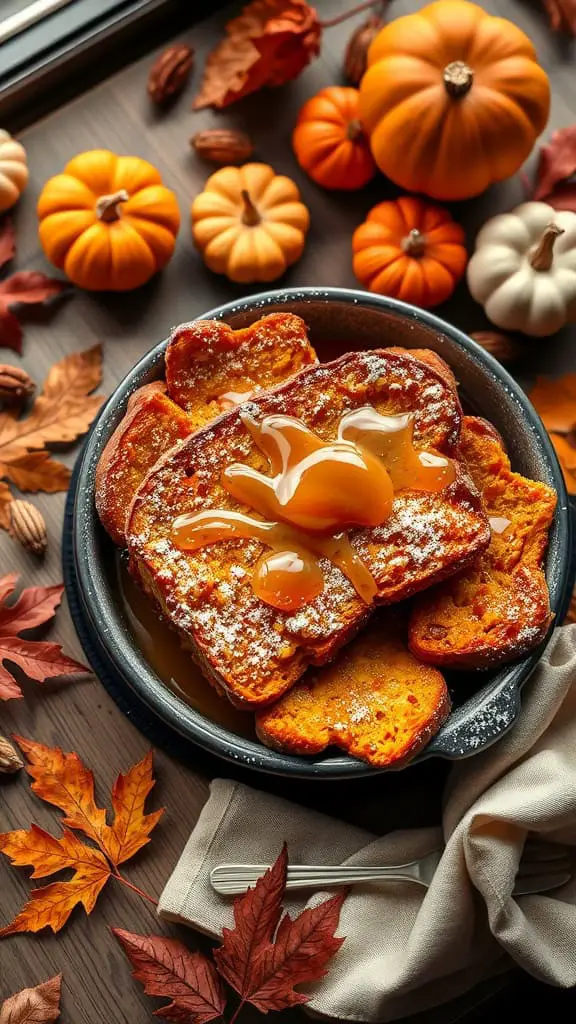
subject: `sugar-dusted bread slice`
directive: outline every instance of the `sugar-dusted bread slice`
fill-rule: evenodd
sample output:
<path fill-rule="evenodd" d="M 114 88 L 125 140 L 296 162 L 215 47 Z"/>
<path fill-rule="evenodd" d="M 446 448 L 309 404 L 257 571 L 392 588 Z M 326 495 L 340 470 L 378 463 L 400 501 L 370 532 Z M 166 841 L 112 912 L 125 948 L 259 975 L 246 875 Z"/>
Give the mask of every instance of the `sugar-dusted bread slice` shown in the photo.
<path fill-rule="evenodd" d="M 330 746 L 337 746 L 351 755 L 378 767 L 400 767 L 417 754 L 438 730 L 449 714 L 450 702 L 447 686 L 439 671 L 418 661 L 407 649 L 405 625 L 392 610 L 374 616 L 369 626 L 339 654 L 332 663 L 318 669 L 310 669 L 300 681 L 274 704 L 258 712 L 256 719 L 257 734 L 264 744 L 277 750 L 300 755 L 318 754 Z"/>
<path fill-rule="evenodd" d="M 195 428 L 204 425 L 234 404 L 234 397 L 275 386 L 308 365 L 316 362 L 316 355 L 308 339 L 306 326 L 303 320 L 294 314 L 280 312 L 265 316 L 247 328 L 235 330 L 222 321 L 201 320 L 182 325 L 173 332 L 166 353 L 166 382 L 169 396 L 189 414 Z"/>
<path fill-rule="evenodd" d="M 256 707 L 270 703 L 296 682 L 309 664 L 324 664 L 359 630 L 371 612 L 339 569 L 326 562 L 324 592 L 296 613 L 280 612 L 255 597 L 251 584 L 254 566 L 264 548 L 254 540 L 215 543 L 191 553 L 177 549 L 171 537 L 173 520 L 181 514 L 210 509 L 243 509 L 221 485 L 222 472 L 228 464 L 239 461 L 268 473 L 268 466 L 235 408 L 173 450 L 151 470 L 134 499 L 127 533 L 133 571 L 199 662 L 205 674 L 239 706 Z M 326 440 L 336 438 L 339 421 L 345 412 L 371 403 L 382 414 L 413 412 L 415 445 L 457 459 L 462 414 L 455 390 L 434 369 L 412 357 L 383 350 L 349 354 L 332 363 L 314 365 L 243 407 L 257 418 L 280 412 L 299 418 Z M 465 567 L 489 543 L 490 533 L 480 498 L 462 464 L 455 462 L 456 479 L 440 492 L 401 490 L 395 495 L 391 517 L 377 527 L 349 532 L 352 546 L 375 578 L 378 602 L 392 604 Z"/>
<path fill-rule="evenodd" d="M 126 413 L 105 447 L 97 467 L 95 479 L 95 502 L 100 519 L 109 534 L 116 544 L 124 546 L 127 513 L 137 489 L 147 473 L 161 456 L 171 447 L 190 433 L 191 427 L 188 415 L 166 395 L 165 385 L 159 381 L 144 386 L 133 393 L 129 400 Z"/>
<path fill-rule="evenodd" d="M 130 398 L 126 414 L 104 449 L 96 472 L 96 504 L 103 526 L 118 545 L 125 545 L 125 523 L 128 510 L 139 485 L 161 455 L 181 439 L 219 415 L 245 392 L 277 384 L 316 360 L 316 355 L 308 340 L 305 322 L 291 313 L 276 313 L 262 318 L 248 328 L 236 330 L 219 321 L 198 321 L 179 327 L 174 331 L 166 350 L 166 382 L 155 382 L 140 388 Z"/>
<path fill-rule="evenodd" d="M 388 351 L 394 352 L 411 356 L 427 364 L 437 371 L 456 391 L 457 388 L 457 382 L 452 370 L 441 356 L 432 350 L 428 349 L 410 349 L 393 346 L 388 349 Z"/>
<path fill-rule="evenodd" d="M 488 549 L 463 573 L 421 595 L 415 602 L 410 624 L 410 648 L 416 656 L 430 663 L 448 667 L 483 668 L 520 657 L 544 639 L 551 620 L 548 590 L 542 564 L 556 504 L 556 493 L 545 484 L 530 480 L 512 471 L 500 437 L 492 425 L 479 418 L 465 416 L 462 430 L 461 453 L 482 496 L 492 527 L 492 537 Z"/>

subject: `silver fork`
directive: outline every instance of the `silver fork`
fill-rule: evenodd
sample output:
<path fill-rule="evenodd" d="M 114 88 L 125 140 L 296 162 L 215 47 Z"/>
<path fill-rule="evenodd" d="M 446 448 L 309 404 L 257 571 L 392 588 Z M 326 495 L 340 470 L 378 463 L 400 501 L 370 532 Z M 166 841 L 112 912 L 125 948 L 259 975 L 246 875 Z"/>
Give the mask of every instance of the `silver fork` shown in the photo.
<path fill-rule="evenodd" d="M 435 850 L 421 859 L 403 864 L 378 867 L 289 865 L 287 871 L 287 889 L 320 889 L 336 886 L 381 881 L 411 881 L 428 888 L 440 861 L 443 850 Z M 551 843 L 544 844 L 528 840 L 525 845 L 513 892 L 515 896 L 548 891 L 559 887 L 569 881 L 572 876 L 572 863 L 565 848 Z M 215 867 L 210 874 L 210 880 L 213 887 L 219 893 L 229 895 L 245 892 L 267 869 L 268 865 L 244 864 L 223 864 Z"/>

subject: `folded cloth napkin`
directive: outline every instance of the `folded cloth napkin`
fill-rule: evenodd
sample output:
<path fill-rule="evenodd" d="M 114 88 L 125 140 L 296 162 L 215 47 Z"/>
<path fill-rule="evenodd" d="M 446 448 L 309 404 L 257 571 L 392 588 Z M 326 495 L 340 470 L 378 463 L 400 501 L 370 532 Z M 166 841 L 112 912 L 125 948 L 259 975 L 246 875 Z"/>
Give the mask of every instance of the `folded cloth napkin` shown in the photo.
<path fill-rule="evenodd" d="M 312 997 L 308 1007 L 317 1014 L 356 1020 L 387 1022 L 422 1011 L 461 995 L 487 976 L 516 964 L 550 985 L 576 985 L 576 879 L 550 894 L 511 897 L 526 834 L 576 847 L 576 625 L 558 629 L 524 692 L 522 713 L 511 731 L 491 749 L 455 764 L 448 781 L 441 827 L 396 832 L 380 838 L 320 814 L 230 781 L 216 780 L 192 835 L 161 897 L 159 914 L 216 936 L 232 922 L 231 900 L 214 893 L 209 882 L 210 869 L 222 862 L 272 862 L 284 838 L 293 863 L 378 865 L 413 860 L 446 843 L 442 858 L 429 890 L 407 882 L 353 888 L 341 912 L 339 934 L 347 936 L 323 980 L 307 989 Z M 286 905 L 294 911 L 303 907 L 307 900 L 291 893 Z M 310 904 L 324 897 L 315 893 Z"/>

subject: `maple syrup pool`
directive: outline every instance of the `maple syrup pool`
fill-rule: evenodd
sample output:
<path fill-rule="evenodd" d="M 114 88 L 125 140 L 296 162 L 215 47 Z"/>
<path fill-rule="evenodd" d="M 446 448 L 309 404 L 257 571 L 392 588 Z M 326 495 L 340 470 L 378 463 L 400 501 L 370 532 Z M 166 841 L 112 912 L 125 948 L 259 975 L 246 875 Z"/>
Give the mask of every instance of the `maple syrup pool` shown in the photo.
<path fill-rule="evenodd" d="M 171 691 L 206 718 L 240 736 L 256 740 L 253 713 L 238 711 L 225 697 L 220 697 L 193 660 L 190 654 L 185 651 L 172 631 L 161 618 L 151 603 L 140 590 L 129 573 L 122 552 L 116 552 L 115 571 L 123 613 L 132 634 L 154 672 Z"/>

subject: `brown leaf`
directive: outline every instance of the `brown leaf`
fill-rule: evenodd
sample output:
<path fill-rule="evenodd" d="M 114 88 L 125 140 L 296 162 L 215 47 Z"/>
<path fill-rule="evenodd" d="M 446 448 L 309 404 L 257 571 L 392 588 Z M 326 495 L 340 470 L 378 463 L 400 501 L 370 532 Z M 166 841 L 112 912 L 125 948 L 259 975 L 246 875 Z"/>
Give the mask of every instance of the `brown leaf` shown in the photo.
<path fill-rule="evenodd" d="M 576 374 L 566 374 L 558 378 L 537 377 L 534 387 L 527 395 L 539 414 L 547 430 L 562 433 L 568 433 L 576 422 Z"/>
<path fill-rule="evenodd" d="M 60 1015 L 60 1004 L 62 975 L 58 974 L 36 987 L 23 989 L 6 1000 L 0 1009 L 0 1024 L 49 1024 L 56 1021 Z"/>
<path fill-rule="evenodd" d="M 280 85 L 298 76 L 305 66 L 319 53 L 321 29 L 316 11 L 303 0 L 253 0 L 243 8 L 240 15 L 228 22 L 225 28 L 226 35 L 207 59 L 200 91 L 194 103 L 195 110 L 210 106 L 222 108 L 263 87 Z"/>
<path fill-rule="evenodd" d="M 0 268 L 15 256 L 16 250 L 15 232 L 13 222 L 10 217 L 5 217 L 0 228 Z"/>
<path fill-rule="evenodd" d="M 226 1000 L 222 984 L 212 963 L 201 952 L 192 952 L 177 940 L 158 935 L 144 936 L 113 928 L 113 933 L 121 944 L 133 968 L 133 976 L 142 983 L 146 994 L 171 999 L 170 1004 L 157 1010 L 157 1014 L 169 1020 L 190 1024 L 204 1024 L 222 1015 Z"/>
<path fill-rule="evenodd" d="M 8 531 L 10 527 L 10 519 L 9 508 L 12 501 L 13 497 L 8 484 L 4 481 L 0 479 L 0 528 Z"/>
<path fill-rule="evenodd" d="M 73 353 L 51 367 L 40 394 L 36 399 L 28 415 L 21 419 L 13 410 L 0 411 L 0 476 L 6 477 L 22 490 L 53 492 L 66 490 L 70 477 L 70 470 L 58 461 L 51 458 L 45 448 L 47 444 L 66 444 L 74 441 L 87 430 L 103 401 L 102 397 L 89 394 L 101 381 L 102 347 L 98 345 L 84 352 Z M 0 489 L 0 505 L 7 500 Z M 5 525 L 6 519 L 0 515 L 0 527 Z"/>
<path fill-rule="evenodd" d="M 30 678 L 40 682 L 55 676 L 88 671 L 83 665 L 63 655 L 61 647 L 54 643 L 23 639 L 18 634 L 42 625 L 52 618 L 61 599 L 64 586 L 36 587 L 23 590 L 18 600 L 9 605 L 4 603 L 14 592 L 18 578 L 16 574 L 11 574 L 0 579 L 0 699 L 22 698 L 22 692 L 11 673 L 4 665 L 5 660 L 17 664 Z"/>
<path fill-rule="evenodd" d="M 534 200 L 548 201 L 547 197 L 559 183 L 564 182 L 576 172 L 576 124 L 554 132 L 548 144 L 541 147 L 534 194 Z"/>
<path fill-rule="evenodd" d="M 38 305 L 56 297 L 70 287 L 66 281 L 50 278 L 41 272 L 29 271 L 21 271 L 15 273 L 0 283 L 0 345 L 21 352 L 22 332 L 19 322 L 11 307 L 23 304 Z"/>
<path fill-rule="evenodd" d="M 316 980 L 324 975 L 326 963 L 342 945 L 343 939 L 334 937 L 346 892 L 304 911 L 294 921 L 285 913 L 274 936 L 281 910 L 280 904 L 285 886 L 287 862 L 287 854 L 284 846 L 275 864 L 248 892 L 234 901 L 235 929 L 223 929 L 223 945 L 213 952 L 219 972 L 243 1000 L 251 1003 L 264 1013 L 307 1002 L 310 997 L 295 991 L 295 984 Z"/>
<path fill-rule="evenodd" d="M 550 25 L 553 30 L 558 32 L 562 31 L 572 35 L 576 35 L 576 0 L 543 0 L 544 5 L 550 20 Z"/>
<path fill-rule="evenodd" d="M 240 995 L 246 989 L 254 961 L 261 955 L 270 943 L 281 916 L 283 895 L 285 890 L 287 867 L 287 849 L 285 843 L 280 854 L 272 868 L 267 871 L 246 894 L 234 900 L 234 929 L 223 928 L 222 945 L 213 952 L 220 974 Z"/>

